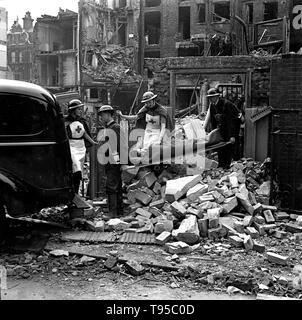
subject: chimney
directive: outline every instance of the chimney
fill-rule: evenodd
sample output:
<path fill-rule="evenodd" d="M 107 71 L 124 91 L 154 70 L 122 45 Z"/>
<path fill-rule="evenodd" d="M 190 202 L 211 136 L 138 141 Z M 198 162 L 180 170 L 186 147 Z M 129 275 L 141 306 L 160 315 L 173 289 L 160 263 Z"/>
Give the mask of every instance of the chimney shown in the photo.
<path fill-rule="evenodd" d="M 26 11 L 25 17 L 23 19 L 23 29 L 28 32 L 34 31 L 33 30 L 33 23 L 34 19 L 32 19 L 31 14 L 29 11 L 27 13 Z"/>

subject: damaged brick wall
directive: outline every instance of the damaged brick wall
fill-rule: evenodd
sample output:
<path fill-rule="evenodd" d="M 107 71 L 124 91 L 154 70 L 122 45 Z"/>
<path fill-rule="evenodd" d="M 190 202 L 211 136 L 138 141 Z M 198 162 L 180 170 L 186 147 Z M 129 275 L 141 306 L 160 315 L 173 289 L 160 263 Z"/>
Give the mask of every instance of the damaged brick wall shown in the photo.
<path fill-rule="evenodd" d="M 276 59 L 272 62 L 270 100 L 270 104 L 274 109 L 272 125 L 272 157 L 274 168 L 280 180 L 280 192 L 284 207 L 288 207 L 299 210 L 302 210 L 302 169 L 301 165 L 302 159 L 302 115 L 301 111 L 302 99 L 301 85 L 302 79 L 302 55 L 289 54 Z"/>
<path fill-rule="evenodd" d="M 148 77 L 150 88 L 156 92 L 159 96 L 159 101 L 164 105 L 169 105 L 170 81 L 170 68 L 177 69 L 179 68 L 188 70 L 188 75 L 179 76 L 177 82 L 191 82 L 191 85 L 194 86 L 198 76 L 198 74 L 190 79 L 186 79 L 190 74 L 190 70 L 199 68 L 208 69 L 216 69 L 220 71 L 224 68 L 234 68 L 234 74 L 236 74 L 236 69 L 240 68 L 244 69 L 251 68 L 256 71 L 253 81 L 252 93 L 255 90 L 255 97 L 260 97 L 255 103 L 262 98 L 266 101 L 268 100 L 267 94 L 268 90 L 269 64 L 272 58 L 268 57 L 240 56 L 234 57 L 190 57 L 168 58 L 153 59 L 149 58 L 145 59 L 145 69 Z M 232 75 L 223 76 L 216 74 L 218 75 L 203 75 L 207 78 L 210 77 L 213 84 L 224 81 L 231 82 Z M 241 82 L 245 82 L 243 78 Z"/>

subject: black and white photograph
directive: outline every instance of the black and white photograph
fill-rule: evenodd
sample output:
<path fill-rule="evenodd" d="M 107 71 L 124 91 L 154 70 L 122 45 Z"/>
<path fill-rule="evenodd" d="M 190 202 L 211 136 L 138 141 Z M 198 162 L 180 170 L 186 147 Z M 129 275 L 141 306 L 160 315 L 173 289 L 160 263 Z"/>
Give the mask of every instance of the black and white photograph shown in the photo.
<path fill-rule="evenodd" d="M 99 302 L 98 314 L 107 319 L 157 317 L 200 318 L 202 313 L 201 301 L 295 301 L 302 299 L 302 0 L 62 0 L 42 1 L 0 0 L 0 300 L 89 301 Z"/>

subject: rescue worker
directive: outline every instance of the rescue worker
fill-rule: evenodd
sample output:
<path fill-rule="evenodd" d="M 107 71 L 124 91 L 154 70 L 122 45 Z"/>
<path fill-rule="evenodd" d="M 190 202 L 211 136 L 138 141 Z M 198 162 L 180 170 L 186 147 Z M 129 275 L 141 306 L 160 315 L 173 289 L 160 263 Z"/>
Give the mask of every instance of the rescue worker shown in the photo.
<path fill-rule="evenodd" d="M 173 124 L 170 118 L 166 109 L 162 106 L 156 102 L 157 95 L 150 91 L 144 93 L 141 103 L 144 104 L 137 114 L 138 115 L 130 116 L 123 115 L 120 111 L 118 114 L 122 119 L 131 120 L 136 120 L 136 128 L 143 129 L 144 131 L 144 137 L 139 137 L 137 145 L 138 149 L 147 150 L 152 144 L 160 144 L 168 142 L 169 132 L 173 131 Z"/>
<path fill-rule="evenodd" d="M 72 161 L 73 175 L 73 181 L 75 192 L 79 193 L 80 184 L 82 180 L 83 167 L 86 153 L 87 149 L 85 148 L 98 143 L 91 138 L 89 129 L 87 124 L 84 118 L 82 118 L 83 107 L 84 105 L 81 101 L 77 99 L 72 99 L 68 104 L 68 115 L 65 119 L 65 125 L 69 141 L 70 148 Z"/>
<path fill-rule="evenodd" d="M 229 168 L 232 160 L 233 154 L 233 149 L 234 145 L 239 134 L 239 130 L 238 123 L 239 112 L 235 105 L 229 101 L 221 97 L 219 93 L 216 88 L 212 88 L 208 90 L 207 96 L 210 102 L 207 115 L 205 120 L 204 127 L 207 133 L 217 128 L 219 128 L 222 139 L 226 142 L 231 142 L 231 143 L 222 148 L 218 149 L 218 166 L 227 169 Z"/>
<path fill-rule="evenodd" d="M 102 216 L 105 220 L 118 217 L 123 215 L 123 204 L 122 189 L 121 166 L 120 162 L 121 148 L 121 133 L 121 129 L 119 124 L 115 122 L 113 117 L 114 113 L 114 109 L 109 105 L 104 105 L 97 111 L 100 117 L 105 126 L 105 129 L 102 129 L 98 136 L 98 141 L 101 137 L 105 137 L 105 141 L 109 145 L 104 154 L 101 154 L 102 159 L 108 159 L 104 165 L 106 178 L 106 192 L 108 199 L 108 207 L 109 209 L 108 216 Z M 98 155 L 99 158 L 99 152 Z"/>

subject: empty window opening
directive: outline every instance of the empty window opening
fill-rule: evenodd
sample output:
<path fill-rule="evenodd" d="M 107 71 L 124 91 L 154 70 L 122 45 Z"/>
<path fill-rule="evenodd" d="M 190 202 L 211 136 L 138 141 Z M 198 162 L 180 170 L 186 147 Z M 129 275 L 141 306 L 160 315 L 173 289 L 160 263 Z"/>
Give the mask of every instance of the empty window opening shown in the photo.
<path fill-rule="evenodd" d="M 249 24 L 253 24 L 254 20 L 254 12 L 253 12 L 254 10 L 253 3 L 248 3 L 246 6 L 246 11 L 247 23 Z"/>
<path fill-rule="evenodd" d="M 205 4 L 198 4 L 197 11 L 198 9 L 198 23 L 205 23 L 206 21 L 206 13 Z"/>
<path fill-rule="evenodd" d="M 264 3 L 264 21 L 266 21 L 276 19 L 278 18 L 278 2 L 274 1 L 275 2 L 270 2 Z"/>
<path fill-rule="evenodd" d="M 226 19 L 229 20 L 230 20 L 230 1 L 223 1 L 225 2 L 214 3 L 214 10 L 213 21 L 216 22 L 221 22 Z"/>
<path fill-rule="evenodd" d="M 161 0 L 145 0 L 145 6 L 148 7 L 156 7 L 161 5 Z"/>
<path fill-rule="evenodd" d="M 99 97 L 98 93 L 98 89 L 96 88 L 90 88 L 90 99 L 98 99 Z"/>
<path fill-rule="evenodd" d="M 161 20 L 161 16 L 160 12 L 150 12 L 145 14 L 145 34 L 146 44 L 149 45 L 159 44 L 160 42 L 160 38 Z"/>
<path fill-rule="evenodd" d="M 119 45 L 124 46 L 126 46 L 126 24 L 123 23 L 119 25 L 118 36 L 118 41 Z"/>
<path fill-rule="evenodd" d="M 182 36 L 184 40 L 186 40 L 190 39 L 191 34 L 190 25 L 190 7 L 180 7 L 179 10 L 179 32 Z"/>

